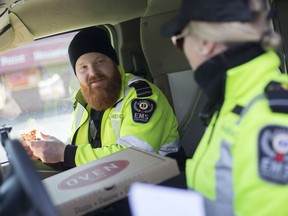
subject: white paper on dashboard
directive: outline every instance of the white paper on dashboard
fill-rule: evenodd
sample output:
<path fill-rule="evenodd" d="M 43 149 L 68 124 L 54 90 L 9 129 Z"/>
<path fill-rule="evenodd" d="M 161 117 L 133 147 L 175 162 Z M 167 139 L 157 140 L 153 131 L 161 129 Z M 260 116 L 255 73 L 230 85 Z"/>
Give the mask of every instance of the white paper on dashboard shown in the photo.
<path fill-rule="evenodd" d="M 132 216 L 186 216 L 205 216 L 204 201 L 203 197 L 199 194 L 193 191 L 187 189 L 174 188 L 170 187 L 137 182 L 132 184 L 129 191 L 128 195 L 128 199 Z"/>

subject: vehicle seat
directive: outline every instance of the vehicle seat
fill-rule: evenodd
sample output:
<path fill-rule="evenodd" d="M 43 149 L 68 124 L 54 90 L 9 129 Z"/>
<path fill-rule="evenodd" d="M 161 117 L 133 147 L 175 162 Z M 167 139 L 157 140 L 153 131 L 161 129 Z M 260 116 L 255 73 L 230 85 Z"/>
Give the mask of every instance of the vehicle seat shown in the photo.
<path fill-rule="evenodd" d="M 148 4 L 147 9 L 144 15 L 141 19 L 140 25 L 141 27 L 140 31 L 142 48 L 145 57 L 155 84 L 161 89 L 168 99 L 174 110 L 179 123 L 179 129 L 181 145 L 183 148 L 187 157 L 192 157 L 197 146 L 204 132 L 205 128 L 198 117 L 198 114 L 201 110 L 206 100 L 205 97 L 199 89 L 198 85 L 194 81 L 193 73 L 183 53 L 173 47 L 170 38 L 164 38 L 160 33 L 160 29 L 164 22 L 175 16 L 180 5 L 181 1 L 175 1 L 175 8 L 167 9 L 164 3 L 162 7 L 156 7 L 154 8 L 152 4 L 159 4 L 154 1 L 150 5 Z M 157 11 L 158 10 L 165 10 L 169 12 Z M 161 47 L 161 49 L 157 49 L 157 47 Z"/>

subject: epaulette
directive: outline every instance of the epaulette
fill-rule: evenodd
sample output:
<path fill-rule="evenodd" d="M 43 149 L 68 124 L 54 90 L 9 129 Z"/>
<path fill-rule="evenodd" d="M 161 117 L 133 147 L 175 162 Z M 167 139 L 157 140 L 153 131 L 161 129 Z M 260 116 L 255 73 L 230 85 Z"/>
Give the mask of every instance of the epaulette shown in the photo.
<path fill-rule="evenodd" d="M 269 104 L 270 108 L 273 112 L 282 113 L 288 113 L 288 83 L 282 83 L 274 81 L 271 81 L 265 88 L 265 94 L 269 101 Z"/>
<path fill-rule="evenodd" d="M 148 83 L 144 80 L 138 80 L 134 82 L 133 82 L 128 86 L 130 87 L 134 87 L 135 91 L 136 89 L 137 97 L 144 97 L 151 96 L 153 94 L 152 89 Z"/>

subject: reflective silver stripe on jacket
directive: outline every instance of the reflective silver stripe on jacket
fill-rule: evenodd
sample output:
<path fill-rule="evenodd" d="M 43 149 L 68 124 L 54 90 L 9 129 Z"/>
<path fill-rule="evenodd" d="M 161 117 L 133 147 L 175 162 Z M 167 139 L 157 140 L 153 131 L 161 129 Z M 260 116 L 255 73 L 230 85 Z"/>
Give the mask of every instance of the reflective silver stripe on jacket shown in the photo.
<path fill-rule="evenodd" d="M 133 83 L 140 80 L 143 80 L 143 78 L 135 76 L 131 78 L 128 82 L 128 87 L 126 88 L 124 92 L 124 97 L 122 101 L 118 102 L 114 109 L 115 114 L 116 113 L 120 113 L 122 107 L 123 101 L 128 94 L 132 88 L 130 87 L 129 86 Z M 118 141 L 119 138 L 119 120 L 113 120 L 112 118 L 112 122 L 115 134 L 117 138 Z M 117 144 L 119 144 L 118 142 Z"/>
<path fill-rule="evenodd" d="M 85 108 L 81 105 L 81 106 L 78 105 L 76 116 L 75 123 L 75 132 L 80 126 L 81 122 L 84 112 L 86 112 Z"/>
<path fill-rule="evenodd" d="M 234 216 L 233 209 L 233 203 L 234 193 L 233 186 L 232 167 L 232 163 L 231 144 L 230 144 L 222 140 L 221 147 L 221 153 L 219 161 L 215 164 L 216 174 L 216 200 L 212 201 L 208 199 L 205 199 L 206 216 Z"/>
<path fill-rule="evenodd" d="M 129 86 L 128 88 L 126 88 L 124 92 L 124 96 L 123 100 L 122 100 L 119 102 L 117 104 L 114 109 L 114 113 L 120 113 L 122 106 L 124 98 L 127 96 L 131 89 Z M 117 140 L 119 139 L 119 127 L 120 119 L 116 120 L 112 119 L 112 121 L 111 119 L 114 130 Z M 119 144 L 118 142 L 117 144 Z"/>
<path fill-rule="evenodd" d="M 178 152 L 180 146 L 179 145 L 180 143 L 178 138 L 176 141 L 172 142 L 162 145 L 159 151 L 158 150 L 158 154 L 159 154 L 163 156 L 164 156 L 170 153 Z"/>
<path fill-rule="evenodd" d="M 150 144 L 134 136 L 130 135 L 129 135 L 117 139 L 116 143 L 119 144 L 129 147 L 137 147 L 146 150 L 146 151 L 155 152 L 155 151 L 151 146 Z M 179 146 L 179 142 L 178 140 L 174 142 L 173 142 L 163 145 L 159 151 L 157 153 L 163 156 L 164 156 L 170 153 L 177 152 L 179 149 L 178 144 Z"/>
<path fill-rule="evenodd" d="M 127 136 L 122 137 L 118 139 L 117 139 L 116 143 L 124 146 L 131 147 L 137 147 L 147 151 L 154 152 L 155 152 L 153 148 L 146 142 L 134 136 L 129 135 Z"/>
<path fill-rule="evenodd" d="M 216 164 L 216 201 L 212 201 L 208 199 L 205 199 L 205 204 L 206 212 L 207 216 L 234 216 L 233 209 L 233 204 L 234 192 L 232 172 L 232 163 L 231 144 L 230 144 L 222 140 L 221 147 L 221 153 L 219 161 Z M 260 94 L 253 98 L 245 107 L 240 114 L 240 117 L 236 124 L 239 125 L 245 115 L 254 104 L 259 100 L 265 98 L 264 94 Z"/>

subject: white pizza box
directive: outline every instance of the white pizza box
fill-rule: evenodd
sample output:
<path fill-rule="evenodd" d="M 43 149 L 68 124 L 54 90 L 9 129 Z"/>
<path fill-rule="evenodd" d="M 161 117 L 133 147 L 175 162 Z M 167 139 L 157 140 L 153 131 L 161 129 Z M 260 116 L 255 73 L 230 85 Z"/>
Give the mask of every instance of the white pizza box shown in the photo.
<path fill-rule="evenodd" d="M 156 184 L 180 174 L 176 160 L 153 153 L 144 151 L 134 147 L 125 149 L 113 154 L 78 167 L 73 168 L 42 180 L 43 184 L 51 198 L 52 202 L 56 207 L 61 215 L 65 216 L 82 215 L 110 204 L 127 196 L 130 185 L 134 182 L 140 182 Z"/>

